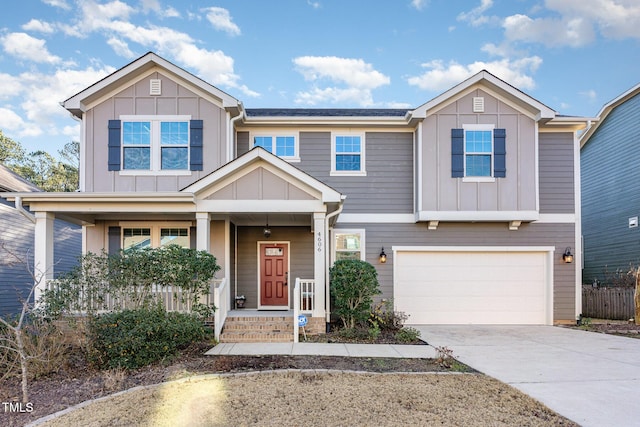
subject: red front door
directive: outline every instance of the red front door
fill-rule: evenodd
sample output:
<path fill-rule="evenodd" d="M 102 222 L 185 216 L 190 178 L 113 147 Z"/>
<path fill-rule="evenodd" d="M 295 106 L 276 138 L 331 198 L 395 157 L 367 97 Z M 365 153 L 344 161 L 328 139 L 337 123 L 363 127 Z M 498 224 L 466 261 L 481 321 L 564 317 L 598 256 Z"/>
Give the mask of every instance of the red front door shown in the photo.
<path fill-rule="evenodd" d="M 288 244 L 282 244 L 260 243 L 260 306 L 284 306 L 288 307 L 289 303 L 288 296 Z"/>

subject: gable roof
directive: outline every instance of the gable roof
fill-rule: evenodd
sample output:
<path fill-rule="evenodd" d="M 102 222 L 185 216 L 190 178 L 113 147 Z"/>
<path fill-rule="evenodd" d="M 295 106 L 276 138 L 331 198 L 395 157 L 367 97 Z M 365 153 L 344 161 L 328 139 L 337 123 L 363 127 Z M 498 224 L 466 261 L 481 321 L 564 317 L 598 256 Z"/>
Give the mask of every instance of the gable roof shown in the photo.
<path fill-rule="evenodd" d="M 93 100 L 130 81 L 132 77 L 140 75 L 157 66 L 182 79 L 190 83 L 196 87 L 220 99 L 224 108 L 237 110 L 241 109 L 241 103 L 240 101 L 194 75 L 152 52 L 149 52 L 144 55 L 69 98 L 61 103 L 63 107 L 72 113 L 76 117 L 81 118 L 87 104 Z"/>
<path fill-rule="evenodd" d="M 548 120 L 556 118 L 556 112 L 552 109 L 541 102 L 530 96 L 485 70 L 482 70 L 469 78 L 415 109 L 412 114 L 412 117 L 418 119 L 426 117 L 430 111 L 448 100 L 478 84 L 481 84 L 498 92 L 503 96 L 519 105 L 523 106 L 536 115 L 537 120 Z"/>
<path fill-rule="evenodd" d="M 181 192 L 198 194 L 204 191 L 211 186 L 235 174 L 239 171 L 259 161 L 262 161 L 283 172 L 289 179 L 289 181 L 297 181 L 313 189 L 322 195 L 322 203 L 339 203 L 343 200 L 343 196 L 339 192 L 297 168 L 261 147 L 256 147 L 248 152 L 221 167 L 195 182 L 180 190 Z"/>
<path fill-rule="evenodd" d="M 601 124 L 612 111 L 619 106 L 640 93 L 640 83 L 639 83 L 604 105 L 598 113 L 597 117 L 582 135 L 580 138 L 580 145 L 581 149 L 585 145 Z"/>
<path fill-rule="evenodd" d="M 40 192 L 41 190 L 36 186 L 11 170 L 2 164 L 0 164 L 0 191 L 13 192 Z"/>

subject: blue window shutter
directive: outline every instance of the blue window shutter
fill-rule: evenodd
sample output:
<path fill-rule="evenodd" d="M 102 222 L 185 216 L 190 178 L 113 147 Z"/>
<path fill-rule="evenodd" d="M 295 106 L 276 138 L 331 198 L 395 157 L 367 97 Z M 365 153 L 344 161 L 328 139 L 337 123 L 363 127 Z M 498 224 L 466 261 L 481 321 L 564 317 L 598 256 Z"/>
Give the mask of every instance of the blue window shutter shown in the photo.
<path fill-rule="evenodd" d="M 464 177 L 464 133 L 463 129 L 452 129 L 451 132 L 451 173 L 453 178 L 460 177 Z"/>
<path fill-rule="evenodd" d="M 203 171 L 203 120 L 190 120 L 190 171 Z"/>
<path fill-rule="evenodd" d="M 494 177 L 502 178 L 506 177 L 506 129 L 494 129 Z"/>
<path fill-rule="evenodd" d="M 108 125 L 108 171 L 119 171 L 121 168 L 121 120 L 109 120 Z"/>

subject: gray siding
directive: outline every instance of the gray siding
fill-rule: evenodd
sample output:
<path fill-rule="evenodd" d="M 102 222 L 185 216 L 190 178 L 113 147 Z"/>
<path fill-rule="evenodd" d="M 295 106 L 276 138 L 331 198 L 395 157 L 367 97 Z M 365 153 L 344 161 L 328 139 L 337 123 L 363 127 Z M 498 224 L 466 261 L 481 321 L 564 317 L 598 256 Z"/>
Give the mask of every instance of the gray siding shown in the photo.
<path fill-rule="evenodd" d="M 637 188 L 638 163 L 640 165 L 640 152 L 638 148 L 638 134 L 640 134 L 640 95 L 637 95 L 612 110 L 581 150 L 582 225 L 584 250 L 583 283 L 592 283 L 595 279 L 603 281 L 608 274 L 617 270 L 628 271 L 629 266 L 640 266 L 640 227 L 628 228 L 628 218 L 640 216 L 640 192 Z"/>
<path fill-rule="evenodd" d="M 309 227 L 270 227 L 273 233 L 269 239 L 264 239 L 262 227 L 237 227 L 238 242 L 237 247 L 237 291 L 239 295 L 244 294 L 247 299 L 245 308 L 257 308 L 258 304 L 257 249 L 257 241 L 264 241 L 280 242 L 285 241 L 290 242 L 289 249 L 290 264 L 289 281 L 290 303 L 292 296 L 295 277 L 306 278 L 313 278 L 314 272 L 314 239 Z"/>
<path fill-rule="evenodd" d="M 160 73 L 154 73 L 134 84 L 89 110 L 86 115 L 84 140 L 88 142 L 81 152 L 86 162 L 85 188 L 86 192 L 167 191 L 176 191 L 190 184 L 226 163 L 226 131 L 227 121 L 224 109 L 199 96 Z M 157 176 L 147 175 L 122 175 L 117 171 L 109 173 L 107 165 L 108 121 L 119 119 L 121 115 L 190 115 L 192 119 L 202 119 L 204 123 L 203 134 L 203 171 L 193 171 L 186 175 L 170 175 L 165 174 Z M 162 96 L 149 96 L 149 79 L 162 79 Z"/>
<path fill-rule="evenodd" d="M 413 213 L 413 132 L 365 132 L 365 147 L 366 176 L 330 176 L 331 166 L 331 132 L 300 132 L 300 163 L 295 165 L 302 170 L 347 196 L 344 206 L 344 213 Z"/>
<path fill-rule="evenodd" d="M 575 213 L 574 146 L 573 134 L 569 132 L 563 133 L 539 133 L 539 182 L 540 194 L 540 213 Z"/>
<path fill-rule="evenodd" d="M 436 230 L 428 230 L 427 224 L 341 224 L 335 228 L 365 228 L 366 261 L 374 265 L 378 272 L 382 293 L 381 298 L 393 298 L 393 259 L 392 246 L 555 246 L 554 263 L 554 321 L 564 320 L 575 321 L 575 268 L 573 264 L 566 264 L 562 261 L 561 254 L 567 246 L 573 246 L 575 239 L 574 224 L 524 224 L 516 231 L 510 231 L 504 224 L 494 223 L 441 223 Z M 378 256 L 383 246 L 388 257 L 386 264 L 379 264 Z"/>
<path fill-rule="evenodd" d="M 5 199 L 0 199 L 0 227 L 3 231 L 0 240 L 0 244 L 29 264 L 29 268 L 33 269 L 34 235 L 34 225 L 13 208 L 13 204 L 8 203 Z M 0 315 L 13 314 L 17 313 L 21 308 L 20 300 L 27 296 L 33 281 L 24 264 L 14 262 L 14 258 L 6 253 L 4 249 L 0 248 Z M 81 231 L 79 227 L 56 219 L 54 226 L 54 260 L 55 264 L 54 271 L 55 276 L 72 269 L 81 253 Z"/>
<path fill-rule="evenodd" d="M 478 89 L 443 107 L 425 119 L 422 125 L 422 157 L 420 161 L 422 165 L 422 205 L 418 210 L 427 211 L 512 211 L 525 210 L 532 211 L 536 209 L 535 145 L 536 129 L 534 120 L 484 91 Z M 496 178 L 494 182 L 466 182 L 461 178 L 452 178 L 451 143 L 451 130 L 473 124 L 491 124 L 506 130 L 506 178 Z M 472 98 L 477 96 L 485 98 L 485 113 L 472 113 Z"/>

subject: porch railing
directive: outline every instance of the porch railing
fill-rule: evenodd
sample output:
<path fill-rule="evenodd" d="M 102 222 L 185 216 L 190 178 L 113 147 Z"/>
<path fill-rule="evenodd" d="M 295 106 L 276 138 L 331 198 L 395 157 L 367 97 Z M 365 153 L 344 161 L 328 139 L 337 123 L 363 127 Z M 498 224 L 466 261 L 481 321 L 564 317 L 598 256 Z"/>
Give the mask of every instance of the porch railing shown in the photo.
<path fill-rule="evenodd" d="M 301 313 L 306 313 L 311 314 L 315 307 L 315 281 L 312 279 L 304 279 L 296 278 L 294 289 L 294 311 L 293 315 L 294 343 L 299 342 L 299 317 Z"/>
<path fill-rule="evenodd" d="M 213 302 L 216 308 L 214 315 L 214 336 L 216 341 L 219 341 L 221 332 L 227 317 L 228 313 L 231 309 L 230 305 L 230 288 L 227 283 L 226 278 L 223 279 L 215 280 L 213 284 Z"/>

